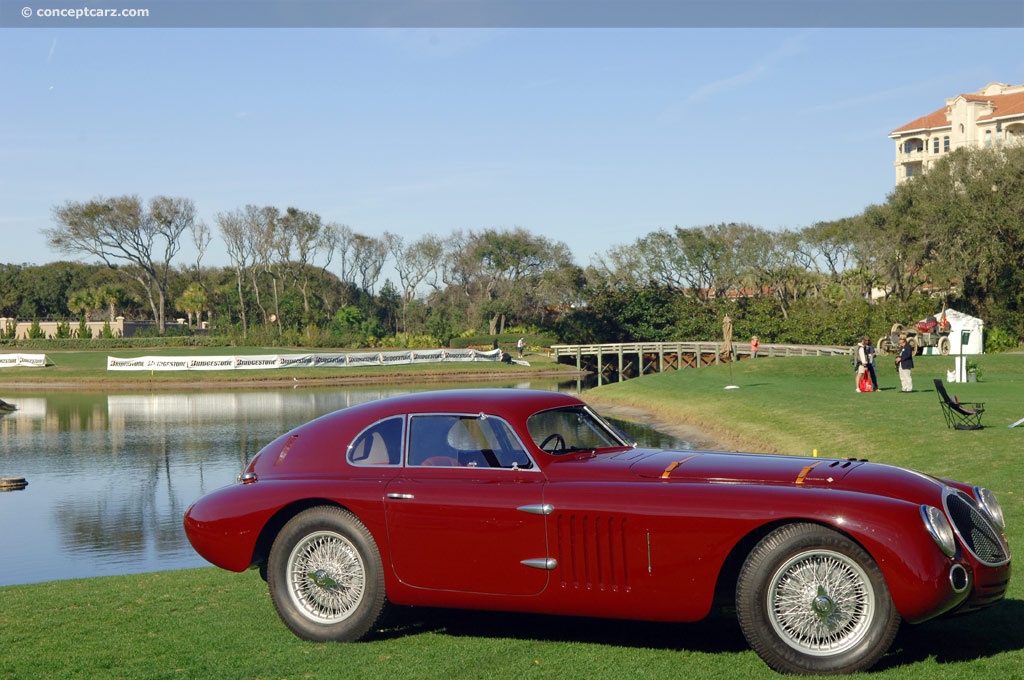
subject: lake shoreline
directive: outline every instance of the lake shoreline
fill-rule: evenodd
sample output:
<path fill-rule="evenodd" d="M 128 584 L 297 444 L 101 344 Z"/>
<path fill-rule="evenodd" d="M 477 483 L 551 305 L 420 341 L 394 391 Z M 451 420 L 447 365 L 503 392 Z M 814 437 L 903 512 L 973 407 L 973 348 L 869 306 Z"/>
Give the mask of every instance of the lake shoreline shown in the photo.
<path fill-rule="evenodd" d="M 224 391 L 244 389 L 310 389 L 373 385 L 377 384 L 394 385 L 409 383 L 442 385 L 455 382 L 468 383 L 493 383 L 511 380 L 534 379 L 568 380 L 584 378 L 587 374 L 573 368 L 544 366 L 528 371 L 464 371 L 453 367 L 443 371 L 379 373 L 351 375 L 309 376 L 286 376 L 276 377 L 251 374 L 213 380 L 209 374 L 191 373 L 188 378 L 152 380 L 98 377 L 70 380 L 0 382 L 0 389 L 16 392 L 49 391 L 106 392 L 110 391 L 143 392 L 185 390 Z M 730 450 L 725 438 L 695 425 L 635 406 L 620 404 L 610 400 L 594 400 L 593 405 L 603 414 L 643 423 L 655 429 L 687 442 L 696 449 L 717 450 Z"/>
<path fill-rule="evenodd" d="M 722 437 L 687 422 L 669 419 L 666 414 L 657 414 L 641 407 L 618 404 L 608 401 L 583 399 L 595 408 L 600 414 L 626 420 L 636 421 L 648 426 L 655 430 L 672 436 L 689 444 L 693 450 L 714 451 L 730 451 L 735 450 L 733 445 L 726 443 Z"/>
<path fill-rule="evenodd" d="M 0 389 L 15 391 L 47 390 L 106 391 L 113 389 L 131 391 L 178 390 L 182 389 L 227 390 L 273 388 L 317 388 L 322 387 L 409 383 L 493 382 L 528 379 L 574 379 L 585 375 L 574 369 L 558 369 L 544 368 L 539 370 L 513 373 L 505 371 L 465 371 L 455 370 L 428 372 L 362 373 L 355 375 L 303 376 L 291 375 L 276 377 L 262 375 L 236 376 L 215 379 L 194 372 L 189 374 L 189 378 L 167 378 L 156 380 L 117 378 L 88 378 L 69 380 L 0 382 Z"/>

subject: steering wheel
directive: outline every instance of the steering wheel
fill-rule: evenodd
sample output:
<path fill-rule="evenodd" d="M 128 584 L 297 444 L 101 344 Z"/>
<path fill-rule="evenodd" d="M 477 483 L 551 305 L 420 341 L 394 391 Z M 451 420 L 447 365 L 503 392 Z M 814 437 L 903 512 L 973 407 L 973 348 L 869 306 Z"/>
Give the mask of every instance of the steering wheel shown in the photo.
<path fill-rule="evenodd" d="M 566 442 L 563 436 L 558 433 L 552 433 L 543 440 L 539 445 L 541 449 L 548 452 L 552 452 L 566 449 Z M 555 441 L 555 446 L 549 449 L 547 445 Z"/>
<path fill-rule="evenodd" d="M 421 466 L 458 466 L 460 465 L 458 460 L 449 456 L 438 455 L 427 458 L 420 463 Z"/>

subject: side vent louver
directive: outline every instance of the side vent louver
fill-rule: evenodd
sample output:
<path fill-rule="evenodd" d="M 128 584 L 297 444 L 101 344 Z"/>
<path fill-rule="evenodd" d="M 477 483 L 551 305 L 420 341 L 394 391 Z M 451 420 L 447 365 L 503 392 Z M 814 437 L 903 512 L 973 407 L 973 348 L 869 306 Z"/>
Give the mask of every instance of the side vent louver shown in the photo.
<path fill-rule="evenodd" d="M 556 574 L 562 588 L 582 589 L 614 592 L 629 591 L 626 536 L 626 519 L 614 516 L 558 514 L 555 519 L 557 534 L 556 554 L 558 566 Z"/>

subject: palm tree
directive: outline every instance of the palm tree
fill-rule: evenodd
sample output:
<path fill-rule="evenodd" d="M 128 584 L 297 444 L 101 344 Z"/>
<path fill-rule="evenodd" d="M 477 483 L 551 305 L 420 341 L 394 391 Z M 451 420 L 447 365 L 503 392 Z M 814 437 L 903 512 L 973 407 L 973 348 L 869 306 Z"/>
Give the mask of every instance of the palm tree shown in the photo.
<path fill-rule="evenodd" d="M 197 283 L 192 283 L 187 287 L 177 299 L 175 303 L 176 308 L 186 312 L 189 321 L 189 325 L 192 326 L 193 313 L 195 316 L 195 325 L 199 325 L 202 312 L 206 309 L 208 302 L 207 296 L 205 290 Z"/>
<path fill-rule="evenodd" d="M 106 306 L 109 310 L 109 320 L 112 324 L 116 319 L 117 305 L 121 299 L 122 295 L 122 290 L 117 287 L 109 285 L 102 285 L 92 291 L 94 296 L 94 301 L 98 307 Z"/>
<path fill-rule="evenodd" d="M 69 310 L 74 313 L 88 320 L 89 312 L 95 308 L 95 294 L 92 290 L 80 289 L 69 293 L 67 304 Z"/>

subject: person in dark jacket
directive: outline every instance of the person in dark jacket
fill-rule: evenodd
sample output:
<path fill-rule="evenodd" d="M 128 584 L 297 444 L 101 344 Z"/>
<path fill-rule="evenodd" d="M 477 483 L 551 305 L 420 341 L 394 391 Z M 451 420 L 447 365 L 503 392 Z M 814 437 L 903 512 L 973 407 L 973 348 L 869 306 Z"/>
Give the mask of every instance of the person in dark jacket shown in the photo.
<path fill-rule="evenodd" d="M 873 386 L 874 391 L 878 392 L 879 389 L 875 367 L 875 360 L 877 353 L 868 336 L 865 336 L 863 341 L 865 349 L 865 354 L 868 360 L 867 369 L 869 375 Z"/>
<path fill-rule="evenodd" d="M 911 372 L 914 367 L 913 357 L 914 355 L 914 349 L 909 343 L 905 335 L 901 335 L 899 339 L 900 348 L 900 353 L 895 363 L 900 379 L 902 392 L 913 392 L 912 376 Z"/>

